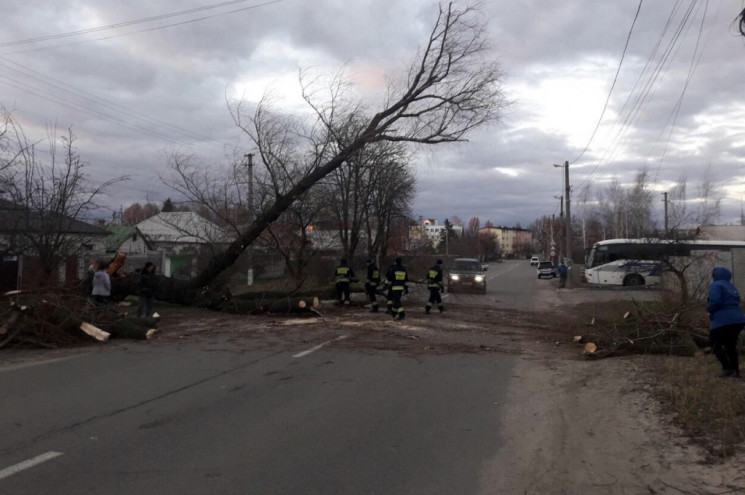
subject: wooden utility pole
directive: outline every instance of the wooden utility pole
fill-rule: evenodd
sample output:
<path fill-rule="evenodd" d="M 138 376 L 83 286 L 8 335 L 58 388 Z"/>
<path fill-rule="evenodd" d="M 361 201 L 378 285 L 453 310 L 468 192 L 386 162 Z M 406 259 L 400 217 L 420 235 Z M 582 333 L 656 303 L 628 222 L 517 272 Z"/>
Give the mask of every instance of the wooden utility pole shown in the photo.
<path fill-rule="evenodd" d="M 253 207 L 253 160 L 252 162 L 253 154 L 249 153 L 244 156 L 247 158 L 248 176 L 248 203 L 249 223 L 253 221 L 253 216 L 254 212 Z"/>
<path fill-rule="evenodd" d="M 569 264 L 572 264 L 572 230 L 571 221 L 570 198 L 571 188 L 569 180 L 569 162 L 565 160 L 564 164 L 558 165 L 554 163 L 554 167 L 564 167 L 565 203 L 566 220 L 565 227 L 565 234 L 566 246 L 565 257 L 568 261 Z"/>
<path fill-rule="evenodd" d="M 663 192 L 664 212 L 664 229 L 666 238 L 669 230 L 668 223 L 668 192 Z"/>

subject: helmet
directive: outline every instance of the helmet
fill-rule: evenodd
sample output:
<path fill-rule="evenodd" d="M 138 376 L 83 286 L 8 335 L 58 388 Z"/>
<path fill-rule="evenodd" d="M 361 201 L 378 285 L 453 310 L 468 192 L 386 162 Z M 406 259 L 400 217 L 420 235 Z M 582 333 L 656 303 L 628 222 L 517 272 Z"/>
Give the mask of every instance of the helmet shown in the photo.
<path fill-rule="evenodd" d="M 402 263 L 402 259 L 401 257 L 397 257 L 396 259 L 395 257 L 395 262 L 396 264 L 400 264 Z"/>
<path fill-rule="evenodd" d="M 443 264 L 443 260 L 441 259 L 437 259 L 436 262 L 437 265 L 441 265 Z"/>

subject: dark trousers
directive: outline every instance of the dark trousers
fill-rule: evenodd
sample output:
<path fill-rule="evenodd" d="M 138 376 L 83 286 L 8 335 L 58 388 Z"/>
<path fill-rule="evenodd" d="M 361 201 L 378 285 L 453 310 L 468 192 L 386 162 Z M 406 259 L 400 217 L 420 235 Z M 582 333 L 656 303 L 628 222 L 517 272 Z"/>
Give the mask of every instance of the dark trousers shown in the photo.
<path fill-rule="evenodd" d="M 739 372 L 739 362 L 737 346 L 738 338 L 745 324 L 733 324 L 720 327 L 710 330 L 710 343 L 714 354 L 721 364 L 724 371 L 734 371 Z"/>
<path fill-rule="evenodd" d="M 401 288 L 401 290 L 391 290 L 393 316 L 395 317 L 397 316 L 402 319 L 404 315 L 405 311 L 402 305 L 402 297 L 404 292 Z"/>
<path fill-rule="evenodd" d="M 431 307 L 435 304 L 442 307 L 442 300 L 439 287 L 430 287 L 429 289 L 430 295 L 426 307 Z"/>
<path fill-rule="evenodd" d="M 559 288 L 563 288 L 566 286 L 567 278 L 566 276 L 560 276 L 559 279 Z"/>
<path fill-rule="evenodd" d="M 351 291 L 349 282 L 337 282 L 336 287 L 340 302 L 350 303 L 350 297 Z"/>
<path fill-rule="evenodd" d="M 366 285 L 365 290 L 368 300 L 371 304 L 373 309 L 377 309 L 379 305 L 377 301 L 377 294 L 376 292 L 377 286 L 371 285 Z"/>
<path fill-rule="evenodd" d="M 153 303 L 154 297 L 151 293 L 151 295 L 140 295 L 137 311 L 137 317 L 151 317 L 153 313 Z"/>

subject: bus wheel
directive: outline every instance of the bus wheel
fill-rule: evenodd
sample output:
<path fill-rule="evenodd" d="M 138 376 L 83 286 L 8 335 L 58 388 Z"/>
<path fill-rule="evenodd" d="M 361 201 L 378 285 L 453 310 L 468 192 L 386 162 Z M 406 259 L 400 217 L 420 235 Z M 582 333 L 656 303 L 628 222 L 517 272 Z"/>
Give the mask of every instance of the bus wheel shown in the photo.
<path fill-rule="evenodd" d="M 640 275 L 636 274 L 632 274 L 625 277 L 623 281 L 623 286 L 639 286 L 644 285 L 644 278 Z"/>

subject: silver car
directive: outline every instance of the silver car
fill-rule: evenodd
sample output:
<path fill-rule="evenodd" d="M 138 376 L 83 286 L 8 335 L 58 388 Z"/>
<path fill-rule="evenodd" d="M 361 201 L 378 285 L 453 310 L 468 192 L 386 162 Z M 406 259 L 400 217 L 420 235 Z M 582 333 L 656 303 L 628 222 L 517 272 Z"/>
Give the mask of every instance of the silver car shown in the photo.
<path fill-rule="evenodd" d="M 539 261 L 537 269 L 537 278 L 549 277 L 554 278 L 557 276 L 557 271 L 552 262 L 550 261 Z"/>

